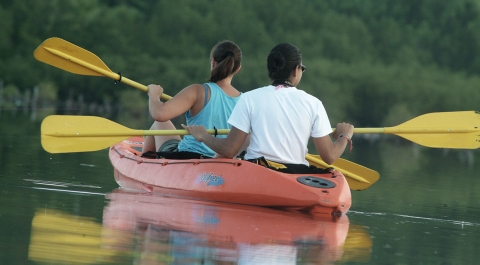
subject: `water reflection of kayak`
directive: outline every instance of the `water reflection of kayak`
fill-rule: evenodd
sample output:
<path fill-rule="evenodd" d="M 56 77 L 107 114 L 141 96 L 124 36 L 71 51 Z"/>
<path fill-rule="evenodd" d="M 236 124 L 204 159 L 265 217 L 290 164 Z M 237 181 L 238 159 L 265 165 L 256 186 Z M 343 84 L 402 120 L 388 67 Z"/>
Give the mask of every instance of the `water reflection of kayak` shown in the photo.
<path fill-rule="evenodd" d="M 48 264 L 296 264 L 318 264 L 329 263 L 337 260 L 341 262 L 354 261 L 368 262 L 371 253 L 372 241 L 363 227 L 350 224 L 347 216 L 310 215 L 297 212 L 288 212 L 261 207 L 164 197 L 151 193 L 128 192 L 121 189 L 106 195 L 108 203 L 104 208 L 103 225 L 92 218 L 79 216 L 52 209 L 39 209 L 32 220 L 31 234 L 28 257 L 30 261 Z"/>
<path fill-rule="evenodd" d="M 104 209 L 103 224 L 109 233 L 103 233 L 104 248 L 120 251 L 136 250 L 136 257 L 161 259 L 179 264 L 195 264 L 200 260 L 209 264 L 220 261 L 227 262 L 238 262 L 238 264 L 295 264 L 299 261 L 333 261 L 342 258 L 343 248 L 349 229 L 348 216 L 312 215 L 253 206 L 167 197 L 149 193 L 140 193 L 119 189 L 106 196 L 111 201 Z"/>
<path fill-rule="evenodd" d="M 277 207 L 321 213 L 346 213 L 351 205 L 351 194 L 347 181 L 340 171 L 332 171 L 321 174 L 287 174 L 265 168 L 256 164 L 236 159 L 196 159 L 178 160 L 141 157 L 140 149 L 143 143 L 143 137 L 134 137 L 110 147 L 109 156 L 114 168 L 116 181 L 121 187 L 157 193 L 226 202 L 262 206 Z"/>

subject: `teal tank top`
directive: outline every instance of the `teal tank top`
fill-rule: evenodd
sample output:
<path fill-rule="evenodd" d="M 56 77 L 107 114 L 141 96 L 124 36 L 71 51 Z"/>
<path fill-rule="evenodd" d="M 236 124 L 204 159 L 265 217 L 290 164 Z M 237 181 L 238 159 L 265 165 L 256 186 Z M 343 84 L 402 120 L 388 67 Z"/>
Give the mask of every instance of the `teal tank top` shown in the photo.
<path fill-rule="evenodd" d="M 215 83 L 210 82 L 204 84 L 206 95 L 207 96 L 208 88 L 209 86 L 211 91 L 210 100 L 204 106 L 202 110 L 194 116 L 190 116 L 190 111 L 185 112 L 186 121 L 187 125 L 202 125 L 207 129 L 214 129 L 214 127 L 218 129 L 231 129 L 231 127 L 227 121 L 241 95 L 237 97 L 230 97 Z M 215 152 L 208 147 L 203 143 L 198 142 L 192 135 L 185 135 L 178 145 L 178 149 L 180 152 L 185 151 L 200 153 L 206 156 L 213 157 Z M 226 138 L 226 135 L 217 135 L 217 138 Z"/>

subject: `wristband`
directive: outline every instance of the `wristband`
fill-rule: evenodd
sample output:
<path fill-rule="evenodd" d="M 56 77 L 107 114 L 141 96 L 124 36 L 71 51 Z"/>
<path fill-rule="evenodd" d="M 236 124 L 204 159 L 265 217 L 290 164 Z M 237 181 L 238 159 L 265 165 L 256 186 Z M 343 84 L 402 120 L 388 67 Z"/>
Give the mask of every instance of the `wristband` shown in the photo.
<path fill-rule="evenodd" d="M 351 139 L 348 135 L 344 134 L 340 134 L 338 137 L 346 138 L 350 145 L 350 154 L 352 151 L 353 147 L 353 143 Z"/>

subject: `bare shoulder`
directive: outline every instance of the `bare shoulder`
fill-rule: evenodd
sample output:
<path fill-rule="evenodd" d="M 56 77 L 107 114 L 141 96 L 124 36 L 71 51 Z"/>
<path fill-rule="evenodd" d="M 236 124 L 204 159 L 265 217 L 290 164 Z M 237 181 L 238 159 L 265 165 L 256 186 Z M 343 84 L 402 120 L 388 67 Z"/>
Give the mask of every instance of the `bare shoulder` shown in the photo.
<path fill-rule="evenodd" d="M 203 85 L 201 84 L 192 84 L 182 89 L 177 95 L 181 95 L 183 97 L 187 96 L 190 97 L 196 97 L 200 94 L 199 93 L 203 92 Z"/>
<path fill-rule="evenodd" d="M 187 89 L 202 89 L 204 88 L 203 84 L 192 84 L 190 85 L 184 88 Z"/>
<path fill-rule="evenodd" d="M 194 94 L 198 96 L 199 95 L 203 95 L 205 89 L 203 84 L 193 84 L 188 86 L 183 90 L 186 90 L 190 93 Z"/>

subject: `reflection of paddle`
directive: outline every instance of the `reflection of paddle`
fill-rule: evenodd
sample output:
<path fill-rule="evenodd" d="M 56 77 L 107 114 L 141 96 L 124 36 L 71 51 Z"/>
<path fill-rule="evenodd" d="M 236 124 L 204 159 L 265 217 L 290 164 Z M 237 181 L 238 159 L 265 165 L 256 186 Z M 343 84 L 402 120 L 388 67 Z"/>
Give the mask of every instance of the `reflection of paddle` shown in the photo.
<path fill-rule="evenodd" d="M 147 87 L 111 71 L 105 63 L 96 55 L 84 49 L 62 39 L 54 37 L 46 40 L 34 51 L 34 57 L 38 60 L 69 72 L 77 74 L 95 76 L 105 76 L 124 83 L 146 92 L 149 91 Z M 172 98 L 166 94 L 162 94 L 162 99 L 167 100 Z"/>
<path fill-rule="evenodd" d="M 32 222 L 32 229 L 28 257 L 32 261 L 48 264 L 96 264 L 100 263 L 105 264 L 115 262 L 115 256 L 122 254 L 118 251 L 101 248 L 102 240 L 101 236 L 105 230 L 100 223 L 98 223 L 89 218 L 70 215 L 59 211 L 42 209 L 36 212 Z"/>
<path fill-rule="evenodd" d="M 137 130 L 131 129 L 104 118 L 92 116 L 51 115 L 44 119 L 41 126 L 41 140 L 42 146 L 47 152 L 54 153 L 85 152 L 104 149 L 133 136 L 150 135 L 183 135 L 188 134 L 188 130 Z M 354 190 L 362 190 L 367 188 L 379 179 L 379 175 L 377 172 L 343 159 L 339 159 L 334 163 L 333 167 L 344 174 L 347 178 L 350 188 Z M 317 156 L 309 155 L 306 158 L 313 164 L 320 167 L 330 167 Z M 218 129 L 217 134 L 228 134 L 229 129 Z M 213 135 L 216 132 L 212 129 L 207 131 Z"/>
<path fill-rule="evenodd" d="M 369 235 L 369 234 L 363 226 L 355 225 L 350 225 L 349 230 L 347 237 L 343 246 L 343 254 L 340 260 L 341 263 L 352 262 L 359 262 L 366 263 L 370 261 L 372 249 L 373 242 Z"/>

